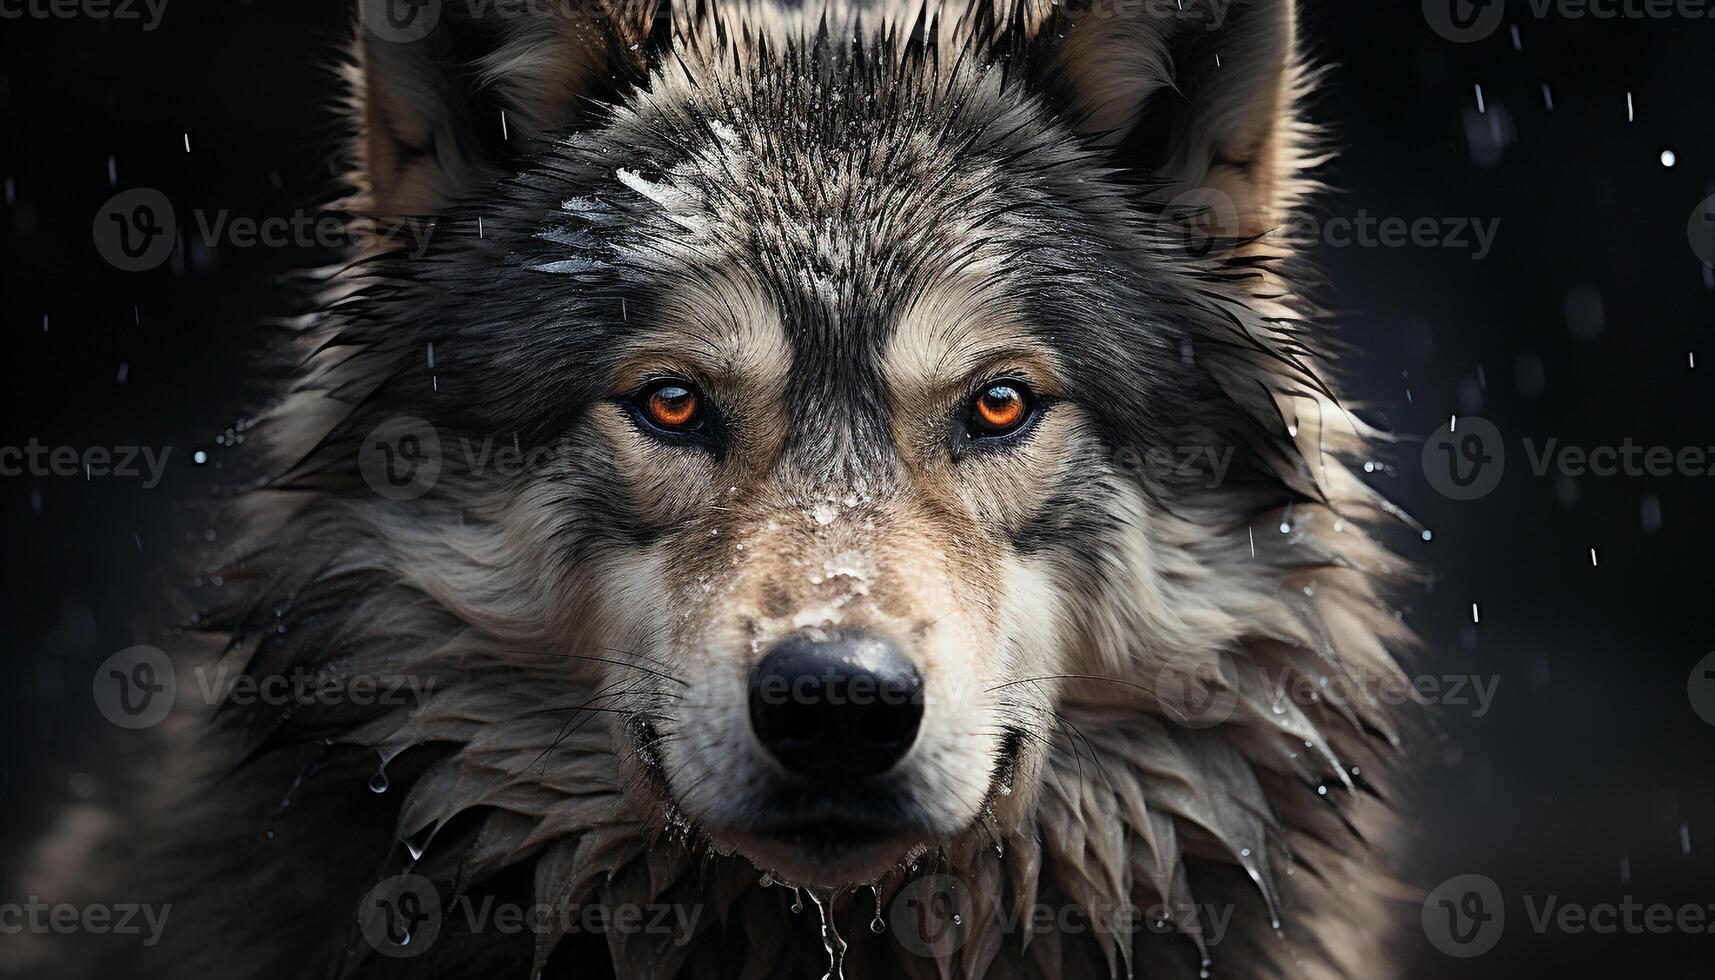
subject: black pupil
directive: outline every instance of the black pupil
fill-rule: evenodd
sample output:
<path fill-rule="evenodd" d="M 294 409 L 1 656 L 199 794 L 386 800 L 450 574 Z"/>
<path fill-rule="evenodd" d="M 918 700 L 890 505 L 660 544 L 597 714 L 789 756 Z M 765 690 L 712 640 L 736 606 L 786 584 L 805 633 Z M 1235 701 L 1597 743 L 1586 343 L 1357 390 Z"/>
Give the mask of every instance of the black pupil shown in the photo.
<path fill-rule="evenodd" d="M 678 386 L 664 386 L 656 391 L 654 398 L 659 406 L 666 414 L 676 418 L 687 414 L 688 409 L 692 408 L 693 395 L 689 390 Z"/>
<path fill-rule="evenodd" d="M 998 386 L 990 389 L 984 393 L 985 410 L 992 415 L 1002 417 L 1009 416 L 1016 408 L 1015 404 L 1021 397 L 1017 389 L 1006 386 Z M 1004 424 L 998 425 L 992 424 L 985 417 L 982 421 L 991 428 L 1006 428 Z"/>

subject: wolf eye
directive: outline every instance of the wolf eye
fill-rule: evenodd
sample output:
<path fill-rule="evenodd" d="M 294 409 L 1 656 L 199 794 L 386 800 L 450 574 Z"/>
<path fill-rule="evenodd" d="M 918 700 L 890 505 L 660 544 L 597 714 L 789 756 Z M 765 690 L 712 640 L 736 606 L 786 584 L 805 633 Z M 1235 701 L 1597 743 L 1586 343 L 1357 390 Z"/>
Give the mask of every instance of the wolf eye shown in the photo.
<path fill-rule="evenodd" d="M 1030 420 L 1034 405 L 1029 389 L 1020 382 L 996 381 L 988 384 L 973 397 L 968 413 L 967 428 L 971 438 L 982 438 L 1004 436 L 1019 430 Z"/>
<path fill-rule="evenodd" d="M 700 400 L 695 392 L 685 387 L 670 383 L 658 386 L 651 391 L 645 404 L 651 422 L 665 429 L 680 429 L 690 427 L 700 416 Z"/>
<path fill-rule="evenodd" d="M 632 408 L 649 428 L 666 435 L 698 435 L 704 427 L 705 413 L 704 398 L 691 382 L 675 379 L 664 379 L 653 382 L 635 395 L 632 400 Z"/>
<path fill-rule="evenodd" d="M 657 381 L 643 390 L 638 401 L 643 409 L 643 416 L 653 426 L 670 431 L 688 431 L 694 429 L 703 416 L 703 400 L 696 390 L 683 381 Z"/>

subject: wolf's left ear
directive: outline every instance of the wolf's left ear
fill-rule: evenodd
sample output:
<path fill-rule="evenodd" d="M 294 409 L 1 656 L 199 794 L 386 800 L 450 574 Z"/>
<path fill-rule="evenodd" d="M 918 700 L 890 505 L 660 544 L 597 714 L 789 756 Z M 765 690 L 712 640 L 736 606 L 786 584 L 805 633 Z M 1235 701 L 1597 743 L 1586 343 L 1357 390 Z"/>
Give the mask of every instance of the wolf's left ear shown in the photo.
<path fill-rule="evenodd" d="M 1231 198 L 1237 214 L 1221 217 L 1222 234 L 1251 235 L 1272 228 L 1277 210 L 1289 205 L 1304 132 L 1293 107 L 1302 80 L 1295 39 L 1295 0 L 1087 0 L 1071 8 L 1052 35 L 1038 38 L 1048 50 L 1037 58 L 1039 80 L 1075 127 L 1114 152 L 1118 164 L 1168 181 L 1163 198 L 1216 189 Z"/>
<path fill-rule="evenodd" d="M 376 214 L 425 216 L 444 208 L 519 157 L 532 138 L 571 125 L 590 102 L 615 88 L 618 76 L 638 69 L 654 5 L 640 0 L 594 0 L 578 4 L 469 4 L 452 0 L 361 0 L 353 89 L 359 140 L 360 181 Z"/>

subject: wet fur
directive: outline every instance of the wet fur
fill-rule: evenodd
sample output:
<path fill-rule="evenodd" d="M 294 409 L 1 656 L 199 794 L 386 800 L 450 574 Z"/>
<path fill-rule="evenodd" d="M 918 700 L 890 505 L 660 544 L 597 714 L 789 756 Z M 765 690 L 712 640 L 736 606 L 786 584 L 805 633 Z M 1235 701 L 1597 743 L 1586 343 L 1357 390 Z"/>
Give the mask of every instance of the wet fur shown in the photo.
<path fill-rule="evenodd" d="M 353 64 L 359 211 L 441 213 L 430 257 L 412 262 L 381 244 L 326 279 L 318 311 L 294 325 L 292 388 L 256 425 L 266 476 L 231 508 L 237 540 L 219 559 L 225 586 L 179 651 L 262 675 L 292 668 L 434 678 L 422 710 L 228 708 L 173 718 L 137 756 L 135 788 L 67 820 L 31 880 L 43 893 L 174 904 L 172 927 L 158 949 L 53 948 L 60 972 L 178 977 L 598 975 L 608 962 L 617 976 L 819 976 L 826 968 L 823 904 L 848 942 L 845 976 L 1196 976 L 1206 955 L 1219 976 L 1383 977 L 1392 877 L 1370 843 L 1391 843 L 1379 780 L 1397 763 L 1395 710 L 1368 699 L 1410 638 L 1378 593 L 1402 568 L 1362 528 L 1391 510 L 1348 470 L 1374 436 L 1332 398 L 1287 257 L 1258 235 L 1311 192 L 1309 136 L 1292 107 L 1307 89 L 1286 3 L 1235 3 L 1228 56 L 1285 45 L 1278 74 L 1198 108 L 1194 53 L 1134 22 L 1081 29 L 1060 12 L 978 6 L 922 22 L 870 13 L 863 39 L 769 7 L 629 12 L 548 35 L 508 21 L 452 116 L 403 84 L 376 85 L 373 43 Z M 1048 577 L 1053 603 L 991 613 L 1053 642 L 1004 650 L 976 709 L 1012 720 L 982 737 L 1009 746 L 994 769 L 960 773 L 980 783 L 980 819 L 917 850 L 867 888 L 818 891 L 806 911 L 683 813 L 655 754 L 671 750 L 676 702 L 648 648 L 679 610 L 654 607 L 619 569 L 664 538 L 762 532 L 735 517 L 671 513 L 679 485 L 638 485 L 650 466 L 607 452 L 601 413 L 636 336 L 669 324 L 710 347 L 730 342 L 778 366 L 779 403 L 858 405 L 845 440 L 776 432 L 803 490 L 760 509 L 815 508 L 818 487 L 859 488 L 898 502 L 887 386 L 913 354 L 894 344 L 908 309 L 931 325 L 998 304 L 1066 382 L 1069 419 L 1032 483 L 1050 489 L 1007 527 L 1007 548 Z M 455 892 L 527 902 L 679 903 L 708 909 L 687 943 L 649 935 L 472 937 L 446 932 L 421 960 L 372 956 L 353 924 L 359 900 L 375 882 L 409 868 Z M 865 926 L 905 885 L 930 872 L 957 876 L 976 902 L 958 953 L 936 962 Z M 379 422 L 419 415 L 441 432 L 448 467 L 434 493 L 399 503 L 371 494 L 357 471 L 357 446 Z M 1132 935 L 1005 932 L 997 923 L 1033 903 L 1112 904 L 1233 906 L 1225 941 L 1210 948 L 1193 914 Z M 950 578 L 970 582 L 994 549 L 958 553 L 958 507 L 875 505 L 872 516 L 948 545 Z M 1218 188 L 1236 204 L 1211 255 L 1188 255 L 1170 199 L 1182 187 Z M 1124 447 L 1232 446 L 1227 480 L 1122 467 Z M 545 448 L 538 471 L 508 481 L 459 471 L 458 437 Z M 1179 724 L 1162 682 L 1189 680 L 1235 696 L 1233 719 L 1211 729 Z M 696 310 L 842 325 L 739 338 Z M 1310 704 L 1273 704 L 1268 681 L 1282 671 L 1349 695 Z M 692 575 L 718 573 L 728 555 L 720 536 L 684 554 Z M 791 611 L 813 596 L 768 596 L 763 581 L 729 603 Z M 1187 94 L 1177 113 L 1115 110 L 1146 103 L 1174 78 Z M 365 788 L 385 759 L 387 793 Z M 760 538 L 771 554 L 803 545 Z M 505 107 L 514 139 L 497 141 Z"/>

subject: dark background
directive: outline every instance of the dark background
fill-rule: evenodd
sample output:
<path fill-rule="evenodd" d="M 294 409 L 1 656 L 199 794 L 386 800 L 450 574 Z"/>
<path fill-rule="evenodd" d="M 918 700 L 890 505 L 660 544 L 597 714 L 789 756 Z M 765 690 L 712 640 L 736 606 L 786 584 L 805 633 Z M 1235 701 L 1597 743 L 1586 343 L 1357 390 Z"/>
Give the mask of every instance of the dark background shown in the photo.
<path fill-rule="evenodd" d="M 1312 109 L 1345 152 L 1326 174 L 1339 192 L 1323 202 L 1325 215 L 1501 219 L 1494 252 L 1475 262 L 1471 249 L 1320 247 L 1325 302 L 1352 354 L 1341 367 L 1352 404 L 1387 429 L 1422 437 L 1456 413 L 1489 417 L 1505 436 L 1508 471 L 1494 494 L 1465 504 L 1438 495 L 1425 479 L 1417 440 L 1401 443 L 1372 481 L 1436 532 L 1433 542 L 1402 542 L 1431 578 L 1405 596 L 1410 621 L 1429 642 L 1413 673 L 1500 678 L 1491 712 L 1444 704 L 1440 739 L 1411 761 L 1409 874 L 1426 888 L 1464 872 L 1492 877 L 1506 896 L 1507 932 L 1492 954 L 1449 960 L 1410 927 L 1402 953 L 1418 976 L 1705 975 L 1715 936 L 1535 935 L 1523 901 L 1715 904 L 1715 730 L 1694 715 L 1686 690 L 1691 666 L 1715 647 L 1708 620 L 1715 478 L 1557 478 L 1532 474 L 1521 441 L 1696 446 L 1714 445 L 1715 289 L 1687 242 L 1686 220 L 1715 184 L 1709 98 L 1715 87 L 1715 20 L 1541 20 L 1520 0 L 1494 36 L 1454 45 L 1430 31 L 1416 1 L 1309 0 L 1305 38 L 1330 74 Z M 268 318 L 295 311 L 288 274 L 330 256 L 310 249 L 189 249 L 155 271 L 131 274 L 108 267 L 92 246 L 92 218 L 117 189 L 158 187 L 188 224 L 193 207 L 261 218 L 327 202 L 341 127 L 331 113 L 333 53 L 349 28 L 346 3 L 170 1 L 159 29 L 84 20 L 0 22 L 0 175 L 7 183 L 0 219 L 0 445 L 173 446 L 165 480 L 0 478 L 0 658 L 0 854 L 15 855 L 46 803 L 91 793 L 84 751 L 102 727 L 87 691 L 95 664 L 159 627 L 158 579 L 180 543 L 205 535 L 194 501 L 220 483 L 225 434 L 262 396 L 256 357 Z"/>

